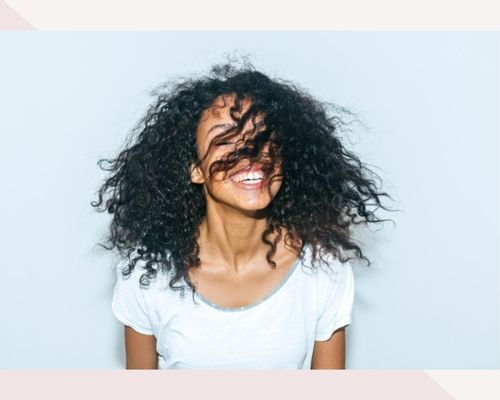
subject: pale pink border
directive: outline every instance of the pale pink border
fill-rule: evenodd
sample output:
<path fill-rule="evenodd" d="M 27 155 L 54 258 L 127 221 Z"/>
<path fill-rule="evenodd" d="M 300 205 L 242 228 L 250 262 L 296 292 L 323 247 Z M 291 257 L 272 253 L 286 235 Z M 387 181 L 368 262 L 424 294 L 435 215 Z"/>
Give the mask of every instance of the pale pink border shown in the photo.
<path fill-rule="evenodd" d="M 464 30 L 500 30 L 500 6 L 497 2 L 489 0 L 460 1 L 452 0 L 416 0 L 412 1 L 392 0 L 352 0 L 348 1 L 332 0 L 309 0 L 305 2 L 287 1 L 252 0 L 251 7 L 244 7 L 245 3 L 236 3 L 232 0 L 218 0 L 214 2 L 206 0 L 161 1 L 157 0 L 126 1 L 116 0 L 2 0 L 0 5 L 8 4 L 15 13 L 0 20 L 0 29 L 12 29 L 14 25 L 20 26 L 19 18 L 23 21 L 28 30 L 30 26 L 38 30 L 273 30 Z M 0 14 L 6 8 L 0 8 Z"/>
<path fill-rule="evenodd" d="M 258 30 L 500 30 L 500 5 L 488 0 L 478 0 L 466 2 L 427 0 L 410 3 L 398 0 L 332 1 L 310 0 L 299 4 L 253 0 L 251 9 L 243 13 L 234 8 L 234 0 L 219 0 L 216 8 L 211 1 L 182 0 L 178 2 L 146 0 L 133 2 L 88 0 L 84 1 L 50 0 L 39 1 L 23 0 L 0 0 L 0 30 Z M 373 398 L 382 395 L 384 399 L 469 399 L 500 399 L 500 370 L 476 370 L 366 371 L 354 370 L 350 371 L 334 371 L 286 372 L 282 371 L 250 372 L 221 371 L 0 371 L 0 394 L 2 398 L 37 398 L 44 394 L 54 398 L 87 399 L 91 396 L 101 398 L 144 398 L 148 396 L 200 398 L 241 399 L 299 397 L 303 399 L 313 395 L 329 398 Z"/>
<path fill-rule="evenodd" d="M 424 372 L 412 370 L 398 371 L 301 371 L 251 371 L 247 372 L 227 371 L 132 371 L 52 371 L 0 372 L 0 394 L 4 399 L 39 398 L 42 392 L 54 399 L 88 400 L 92 398 L 105 399 L 139 399 L 164 398 L 253 400 L 258 399 L 280 399 L 299 398 L 303 400 L 312 398 L 337 399 L 367 399 L 402 400 L 448 400 L 454 398 Z M 499 382 L 500 372 L 496 376 Z"/>

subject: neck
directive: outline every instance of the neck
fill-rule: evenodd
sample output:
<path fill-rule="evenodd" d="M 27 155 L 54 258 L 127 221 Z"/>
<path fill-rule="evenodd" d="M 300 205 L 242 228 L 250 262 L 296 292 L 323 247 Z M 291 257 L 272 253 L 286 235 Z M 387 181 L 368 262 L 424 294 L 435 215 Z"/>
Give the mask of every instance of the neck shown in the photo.
<path fill-rule="evenodd" d="M 220 204 L 207 204 L 207 211 L 206 216 L 200 225 L 199 230 L 200 257 L 205 257 L 223 264 L 234 272 L 238 272 L 241 268 L 249 263 L 257 257 L 264 257 L 270 247 L 262 241 L 262 235 L 267 227 L 267 220 L 265 212 L 247 213 L 232 209 Z"/>

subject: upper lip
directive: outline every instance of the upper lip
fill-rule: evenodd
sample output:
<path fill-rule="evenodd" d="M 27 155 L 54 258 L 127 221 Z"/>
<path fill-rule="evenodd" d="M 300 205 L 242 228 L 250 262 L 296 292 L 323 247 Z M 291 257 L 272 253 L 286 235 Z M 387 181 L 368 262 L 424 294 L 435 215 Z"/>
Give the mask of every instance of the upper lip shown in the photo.
<path fill-rule="evenodd" d="M 243 168 L 242 168 L 235 172 L 230 175 L 230 178 L 241 173 L 262 171 L 263 169 L 263 164 L 257 163 L 253 163 L 251 166 L 249 165 Z"/>

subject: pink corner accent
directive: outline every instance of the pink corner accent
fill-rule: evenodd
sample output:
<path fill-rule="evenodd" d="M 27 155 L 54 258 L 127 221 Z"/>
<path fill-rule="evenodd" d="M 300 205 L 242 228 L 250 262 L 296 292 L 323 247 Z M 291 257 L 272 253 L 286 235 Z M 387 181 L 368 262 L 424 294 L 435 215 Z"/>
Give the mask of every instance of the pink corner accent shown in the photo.
<path fill-rule="evenodd" d="M 14 10 L 2 0 L 0 0 L 0 30 L 6 31 L 7 30 L 33 30 L 36 29 Z"/>

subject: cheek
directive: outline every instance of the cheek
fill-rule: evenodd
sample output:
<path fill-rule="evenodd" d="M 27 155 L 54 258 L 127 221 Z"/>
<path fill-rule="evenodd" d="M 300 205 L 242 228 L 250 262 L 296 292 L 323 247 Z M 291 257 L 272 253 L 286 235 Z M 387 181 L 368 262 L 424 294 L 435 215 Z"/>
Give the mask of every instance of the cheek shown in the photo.
<path fill-rule="evenodd" d="M 277 179 L 271 183 L 270 187 L 271 197 L 274 198 L 277 194 L 281 188 L 282 184 L 282 180 L 281 179 Z"/>
<path fill-rule="evenodd" d="M 207 157 L 202 164 L 202 168 L 205 179 L 209 179 L 210 173 L 210 167 L 213 163 L 222 159 L 227 155 L 230 151 L 221 148 L 219 149 L 213 149 Z M 219 181 L 224 179 L 225 174 L 229 175 L 229 173 L 224 171 L 215 171 L 212 177 L 214 180 Z"/>

